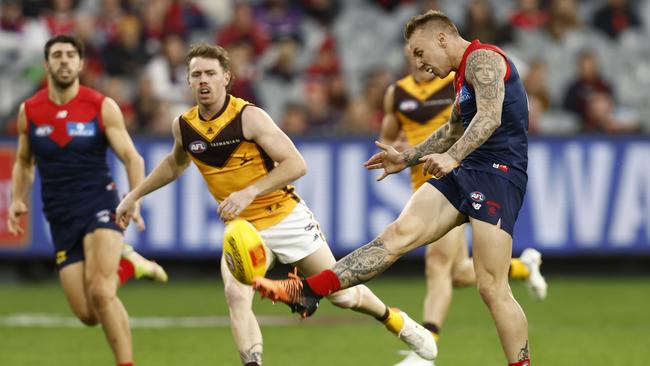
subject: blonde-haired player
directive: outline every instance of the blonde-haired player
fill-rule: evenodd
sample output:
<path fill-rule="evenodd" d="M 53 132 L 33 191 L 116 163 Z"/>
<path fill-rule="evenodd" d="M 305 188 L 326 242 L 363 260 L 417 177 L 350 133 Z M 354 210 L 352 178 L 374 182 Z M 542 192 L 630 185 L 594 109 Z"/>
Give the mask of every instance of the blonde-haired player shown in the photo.
<path fill-rule="evenodd" d="M 263 110 L 226 92 L 232 79 L 229 56 L 222 47 L 204 44 L 193 46 L 187 55 L 188 81 L 197 105 L 173 121 L 174 145 L 172 151 L 139 186 L 126 196 L 117 209 L 117 221 L 125 226 L 134 210 L 136 201 L 147 194 L 173 181 L 193 162 L 202 174 L 213 197 L 220 203 L 218 213 L 225 222 L 240 217 L 250 222 L 260 233 L 270 251 L 268 259 L 295 265 L 302 273 L 309 275 L 331 268 L 335 261 L 316 220 L 306 205 L 296 194 L 290 183 L 306 173 L 305 162 L 290 139 L 283 133 Z M 418 353 L 429 358 L 434 358 L 435 342 L 430 333 L 403 313 L 388 308 L 366 286 L 356 286 L 328 297 L 333 304 L 374 316 Z M 252 309 L 253 289 L 237 281 L 226 267 L 223 257 L 221 269 L 229 309 L 233 336 L 243 365 L 262 365 L 262 335 Z"/>
<path fill-rule="evenodd" d="M 452 112 L 455 93 L 453 84 L 455 73 L 451 73 L 446 77 L 441 79 L 429 73 L 416 69 L 413 58 L 407 57 L 410 73 L 387 88 L 384 98 L 384 108 L 385 114 L 380 135 L 381 142 L 392 145 L 400 151 L 421 143 L 447 122 Z M 423 309 L 423 326 L 431 331 L 437 341 L 452 300 L 452 289 L 476 284 L 476 276 L 468 248 L 463 225 L 455 228 L 433 244 L 426 247 L 425 262 L 426 292 Z M 525 280 L 533 296 L 539 299 L 545 299 L 547 285 L 540 273 L 541 255 L 536 249 L 528 248 L 523 251 L 520 258 L 512 258 L 510 267 L 509 278 Z M 413 193 L 433 175 L 423 173 L 422 163 L 410 168 Z M 395 366 L 422 366 L 433 365 L 432 361 L 422 359 L 411 351 L 404 359 Z"/>

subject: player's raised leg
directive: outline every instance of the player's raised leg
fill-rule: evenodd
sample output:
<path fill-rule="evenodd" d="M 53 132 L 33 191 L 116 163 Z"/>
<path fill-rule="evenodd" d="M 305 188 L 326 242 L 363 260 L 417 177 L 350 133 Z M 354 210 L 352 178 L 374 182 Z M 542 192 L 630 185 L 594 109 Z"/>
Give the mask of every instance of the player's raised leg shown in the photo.
<path fill-rule="evenodd" d="M 223 256 L 221 262 L 221 273 L 224 284 L 224 289 L 229 310 L 231 329 L 235 344 L 239 352 L 241 360 L 243 365 L 250 366 L 262 365 L 263 342 L 261 330 L 252 309 L 252 305 L 254 296 L 254 292 L 251 286 L 243 284 L 236 280 L 228 269 Z"/>
<path fill-rule="evenodd" d="M 130 365 L 133 361 L 131 338 L 131 334 L 128 321 L 128 315 L 116 293 L 118 285 L 117 273 L 123 238 L 120 232 L 113 230 L 100 228 L 84 236 L 85 268 L 85 278 L 90 301 L 103 327 L 104 332 L 113 352 L 118 365 Z"/>
<path fill-rule="evenodd" d="M 470 217 L 473 235 L 473 256 L 479 293 L 486 304 L 493 318 L 507 359 L 510 364 L 529 361 L 528 327 L 526 318 L 523 311 L 511 293 L 508 281 L 508 273 L 510 264 L 512 248 L 512 237 L 497 225 L 493 225 Z"/>
<path fill-rule="evenodd" d="M 88 326 L 93 326 L 99 324 L 99 319 L 89 301 L 88 294 L 84 277 L 84 262 L 80 261 L 67 265 L 59 270 L 59 275 L 60 281 L 69 304 L 76 317 L 84 324 Z"/>

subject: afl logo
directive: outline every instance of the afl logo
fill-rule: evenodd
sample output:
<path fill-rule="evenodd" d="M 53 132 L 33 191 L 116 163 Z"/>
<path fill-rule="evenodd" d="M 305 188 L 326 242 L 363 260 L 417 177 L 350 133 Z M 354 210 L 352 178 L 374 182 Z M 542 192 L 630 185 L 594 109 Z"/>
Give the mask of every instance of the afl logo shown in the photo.
<path fill-rule="evenodd" d="M 399 110 L 403 112 L 407 112 L 412 111 L 418 108 L 418 102 L 414 100 L 403 100 L 399 105 Z"/>
<path fill-rule="evenodd" d="M 48 125 L 42 125 L 38 127 L 35 130 L 34 134 L 39 137 L 44 137 L 48 136 L 52 133 L 54 128 L 52 126 Z"/>
<path fill-rule="evenodd" d="M 470 197 L 472 200 L 473 201 L 478 202 L 482 202 L 485 200 L 485 196 L 480 192 L 479 191 L 475 191 L 470 193 Z"/>
<path fill-rule="evenodd" d="M 197 140 L 197 141 L 192 142 L 189 144 L 189 148 L 190 152 L 197 154 L 202 153 L 207 150 L 207 145 L 205 142 Z"/>

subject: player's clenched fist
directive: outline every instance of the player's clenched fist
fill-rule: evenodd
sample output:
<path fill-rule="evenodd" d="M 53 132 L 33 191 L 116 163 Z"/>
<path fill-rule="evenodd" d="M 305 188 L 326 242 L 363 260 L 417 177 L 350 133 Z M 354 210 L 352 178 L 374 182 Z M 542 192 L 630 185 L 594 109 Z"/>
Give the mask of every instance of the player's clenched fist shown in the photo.
<path fill-rule="evenodd" d="M 139 202 L 133 198 L 132 194 L 127 194 L 117 207 L 116 212 L 116 223 L 123 229 L 127 228 L 132 219 L 137 225 L 139 230 L 141 231 L 145 229 L 145 224 L 140 212 Z"/>
<path fill-rule="evenodd" d="M 24 234 L 24 229 L 20 225 L 19 221 L 21 216 L 28 213 L 27 205 L 21 201 L 12 201 L 9 209 L 8 224 L 9 231 L 11 234 L 16 236 Z"/>
<path fill-rule="evenodd" d="M 430 174 L 437 178 L 441 178 L 446 175 L 459 165 L 457 161 L 447 153 L 441 154 L 430 154 L 422 157 L 420 160 L 423 164 L 423 174 L 426 175 Z"/>

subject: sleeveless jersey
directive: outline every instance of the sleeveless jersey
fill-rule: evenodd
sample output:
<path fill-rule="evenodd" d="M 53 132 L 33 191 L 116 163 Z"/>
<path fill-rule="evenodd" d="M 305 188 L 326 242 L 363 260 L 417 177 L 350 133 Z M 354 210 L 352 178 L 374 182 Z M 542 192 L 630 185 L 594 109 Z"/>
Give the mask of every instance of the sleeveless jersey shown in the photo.
<path fill-rule="evenodd" d="M 220 203 L 232 193 L 243 189 L 267 175 L 274 167 L 274 162 L 263 149 L 252 141 L 245 139 L 242 126 L 242 111 L 251 104 L 242 99 L 227 95 L 221 111 L 209 121 L 204 121 L 199 115 L 198 105 L 179 117 L 180 129 L 184 148 L 203 176 L 213 197 Z M 294 192 L 294 186 L 289 186 L 256 198 L 239 216 L 254 225 L 259 230 L 263 230 L 279 222 L 291 213 L 300 199 Z"/>
<path fill-rule="evenodd" d="M 80 85 L 78 94 L 66 104 L 58 105 L 49 100 L 47 87 L 25 101 L 24 106 L 26 117 L 26 130 L 41 179 L 44 213 L 49 221 L 63 222 L 86 215 L 94 208 L 92 204 L 105 195 L 116 195 L 115 188 L 106 157 L 108 141 L 104 133 L 101 112 L 101 107 L 105 96 L 94 90 Z"/>
<path fill-rule="evenodd" d="M 403 78 L 395 83 L 393 109 L 401 128 L 404 132 L 409 145 L 414 146 L 422 142 L 440 127 L 447 122 L 452 110 L 454 99 L 454 87 L 453 83 L 454 77 L 453 73 L 444 79 L 436 78 L 429 81 L 419 83 L 410 75 Z M 411 166 L 411 174 L 412 186 L 414 191 L 432 176 L 422 174 L 422 165 Z"/>
<path fill-rule="evenodd" d="M 505 92 L 501 120 L 501 124 L 485 142 L 463 160 L 461 164 L 462 168 L 479 170 L 503 176 L 525 192 L 527 181 L 527 160 L 528 99 L 525 89 L 515 66 L 502 50 L 495 46 L 481 43 L 475 39 L 465 51 L 454 81 L 457 95 L 456 102 L 459 108 L 463 125 L 466 129 L 477 112 L 475 92 L 472 86 L 467 83 L 465 76 L 466 59 L 471 52 L 478 49 L 489 49 L 503 56 L 506 61 L 507 67 L 505 78 Z"/>

